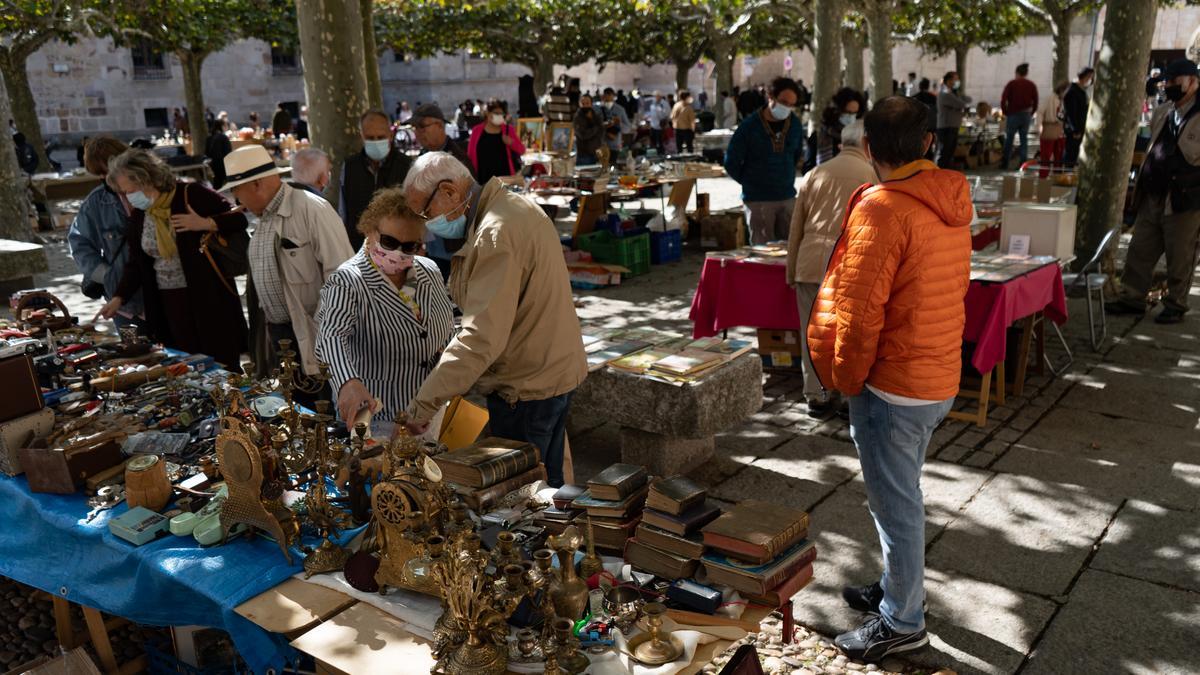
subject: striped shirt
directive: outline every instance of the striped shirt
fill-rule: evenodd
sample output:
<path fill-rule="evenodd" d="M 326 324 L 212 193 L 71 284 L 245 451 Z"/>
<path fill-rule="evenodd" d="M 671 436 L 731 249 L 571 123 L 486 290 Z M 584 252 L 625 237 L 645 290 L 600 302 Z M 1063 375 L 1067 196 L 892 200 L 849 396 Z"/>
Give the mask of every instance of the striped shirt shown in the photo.
<path fill-rule="evenodd" d="M 287 191 L 292 190 L 289 186 L 283 185 L 267 205 L 258 221 L 248 247 L 248 256 L 253 280 L 260 304 L 267 322 L 274 324 L 291 324 L 284 293 L 282 276 L 279 269 L 276 254 L 276 248 L 281 220 L 277 215 Z"/>
<path fill-rule="evenodd" d="M 382 401 L 383 407 L 377 418 L 389 421 L 406 408 L 438 361 L 454 333 L 452 304 L 436 264 L 424 257 L 416 257 L 404 287 L 412 291 L 421 315 L 419 320 L 395 287 L 368 258 L 364 248 L 345 262 L 329 277 L 322 289 L 320 306 L 316 318 L 319 328 L 315 349 L 318 359 L 329 365 L 334 401 L 345 382 L 353 378 L 361 380 L 368 391 Z"/>

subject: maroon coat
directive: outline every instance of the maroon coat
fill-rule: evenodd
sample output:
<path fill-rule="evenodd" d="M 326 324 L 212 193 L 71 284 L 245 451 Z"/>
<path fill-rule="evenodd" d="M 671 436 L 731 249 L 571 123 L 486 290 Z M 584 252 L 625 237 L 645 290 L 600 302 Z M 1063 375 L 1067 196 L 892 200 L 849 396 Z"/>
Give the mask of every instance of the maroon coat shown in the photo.
<path fill-rule="evenodd" d="M 159 291 L 153 265 L 155 259 L 143 250 L 142 241 L 145 213 L 135 209 L 131 215 L 126 233 L 129 260 L 115 294 L 123 298 L 129 297 L 140 288 L 143 292 L 146 316 L 153 338 L 172 348 L 211 356 L 224 365 L 236 368 L 240 357 L 247 347 L 247 326 L 240 299 L 228 290 L 200 248 L 201 232 L 177 232 L 176 243 L 187 286 L 182 291 L 182 305 L 166 306 L 163 293 Z M 229 213 L 233 205 L 219 194 L 199 184 L 179 182 L 171 204 L 171 214 L 187 214 L 186 202 L 198 215 L 213 217 L 221 234 L 247 229 L 247 219 L 243 213 Z M 232 278 L 225 281 L 236 289 Z"/>

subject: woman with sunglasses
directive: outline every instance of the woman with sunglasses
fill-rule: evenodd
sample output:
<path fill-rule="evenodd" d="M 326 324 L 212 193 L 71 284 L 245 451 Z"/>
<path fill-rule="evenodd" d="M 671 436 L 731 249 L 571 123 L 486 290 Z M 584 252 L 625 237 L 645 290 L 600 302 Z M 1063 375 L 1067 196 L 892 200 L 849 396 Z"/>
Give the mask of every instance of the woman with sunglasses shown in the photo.
<path fill-rule="evenodd" d="M 438 361 L 453 334 L 453 309 L 437 265 L 423 255 L 424 221 L 407 206 L 401 188 L 389 188 L 376 193 L 356 225 L 365 239 L 362 248 L 329 277 L 322 289 L 320 307 L 316 318 L 320 330 L 314 347 L 319 360 L 328 364 L 339 417 L 349 426 L 361 410 L 380 400 L 375 413 L 380 421 L 390 423 L 398 412 L 403 411 Z"/>

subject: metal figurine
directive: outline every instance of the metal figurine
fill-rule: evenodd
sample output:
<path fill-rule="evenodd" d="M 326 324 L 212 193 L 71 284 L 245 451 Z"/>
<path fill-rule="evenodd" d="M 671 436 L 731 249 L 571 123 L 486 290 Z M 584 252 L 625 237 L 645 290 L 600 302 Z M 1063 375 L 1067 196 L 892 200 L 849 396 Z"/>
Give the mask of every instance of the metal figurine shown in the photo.
<path fill-rule="evenodd" d="M 239 522 L 267 532 L 274 537 L 286 559 L 291 565 L 291 557 L 288 548 L 299 528 L 294 526 L 294 515 L 269 494 L 269 479 L 273 480 L 277 467 L 272 461 L 264 461 L 264 450 L 253 442 L 246 426 L 236 417 L 227 416 L 222 419 L 222 430 L 218 437 L 216 445 L 218 460 L 229 491 L 229 498 L 221 505 L 222 544 L 226 540 L 231 529 Z M 288 530 L 293 536 L 289 537 L 282 523 L 290 520 Z"/>
<path fill-rule="evenodd" d="M 318 410 L 309 448 L 315 453 L 315 474 L 310 481 L 306 492 L 307 518 L 316 528 L 322 539 L 321 545 L 307 554 L 304 565 L 306 579 L 314 574 L 337 571 L 342 569 L 350 555 L 349 551 L 333 542 L 331 538 L 335 536 L 345 527 L 351 524 L 350 515 L 329 503 L 326 488 L 326 481 L 334 475 L 341 459 L 328 443 L 327 426 L 333 419 L 328 413 L 331 403 L 323 400 L 316 403 Z"/>

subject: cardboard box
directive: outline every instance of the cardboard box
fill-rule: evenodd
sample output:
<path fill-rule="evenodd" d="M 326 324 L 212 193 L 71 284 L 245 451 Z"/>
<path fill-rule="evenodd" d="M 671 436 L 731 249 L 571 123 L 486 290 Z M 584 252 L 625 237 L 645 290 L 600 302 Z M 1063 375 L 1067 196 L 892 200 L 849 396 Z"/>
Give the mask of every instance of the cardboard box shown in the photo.
<path fill-rule="evenodd" d="M 1029 254 L 1034 256 L 1051 255 L 1065 260 L 1074 256 L 1077 209 L 1076 205 L 1050 204 L 1008 204 L 1004 206 L 1001 224 L 1000 251 L 1007 252 L 1012 235 L 1026 235 L 1030 236 Z"/>
<path fill-rule="evenodd" d="M 779 330 L 759 329 L 757 334 L 758 338 L 758 350 L 763 362 L 764 367 L 782 369 L 801 369 L 803 351 L 799 331 L 791 330 Z"/>
<path fill-rule="evenodd" d="M 746 229 L 744 215 L 741 210 L 715 213 L 701 219 L 701 247 L 719 250 L 732 250 L 744 246 L 746 242 Z"/>

